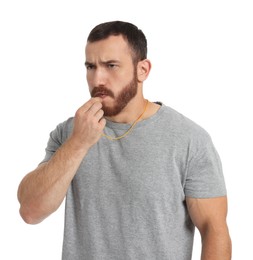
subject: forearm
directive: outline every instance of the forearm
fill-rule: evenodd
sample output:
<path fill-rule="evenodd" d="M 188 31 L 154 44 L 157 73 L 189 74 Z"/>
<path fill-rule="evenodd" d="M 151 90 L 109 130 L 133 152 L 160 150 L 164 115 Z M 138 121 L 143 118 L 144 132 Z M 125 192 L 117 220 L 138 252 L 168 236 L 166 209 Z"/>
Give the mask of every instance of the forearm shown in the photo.
<path fill-rule="evenodd" d="M 232 248 L 231 241 L 228 230 L 227 228 L 224 228 L 224 230 L 218 232 L 209 230 L 203 235 L 202 236 L 202 251 L 201 260 L 231 260 Z"/>
<path fill-rule="evenodd" d="M 56 210 L 60 205 L 64 199 L 69 186 L 83 158 L 89 149 L 80 149 L 75 146 L 72 140 L 67 140 L 57 151 L 50 161 L 37 168 L 37 169 L 25 176 L 20 185 L 18 191 L 18 198 L 21 206 L 20 209 L 20 214 L 27 223 L 34 224 L 41 222 L 45 218 Z"/>

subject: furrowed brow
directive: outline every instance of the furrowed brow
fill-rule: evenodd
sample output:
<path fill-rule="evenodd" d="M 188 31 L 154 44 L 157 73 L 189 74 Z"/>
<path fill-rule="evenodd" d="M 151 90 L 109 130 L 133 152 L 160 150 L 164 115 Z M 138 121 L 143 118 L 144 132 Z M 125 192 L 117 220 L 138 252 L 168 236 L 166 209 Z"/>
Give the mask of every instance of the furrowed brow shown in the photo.
<path fill-rule="evenodd" d="M 100 63 L 105 64 L 116 63 L 120 63 L 119 60 L 105 60 L 107 61 L 103 61 Z"/>
<path fill-rule="evenodd" d="M 86 61 L 85 64 L 85 66 L 94 66 L 94 64 L 90 62 Z"/>

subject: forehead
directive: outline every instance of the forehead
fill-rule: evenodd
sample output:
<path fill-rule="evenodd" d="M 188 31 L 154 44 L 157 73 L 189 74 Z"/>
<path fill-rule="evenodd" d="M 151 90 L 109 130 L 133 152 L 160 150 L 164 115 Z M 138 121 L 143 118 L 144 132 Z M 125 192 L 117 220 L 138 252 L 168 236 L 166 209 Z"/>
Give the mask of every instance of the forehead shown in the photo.
<path fill-rule="evenodd" d="M 127 42 L 123 37 L 124 36 L 120 35 L 118 36 L 109 36 L 108 38 L 101 40 L 93 42 L 88 42 L 85 49 L 86 59 L 86 60 L 91 62 L 98 59 L 101 60 L 107 60 L 118 59 L 120 60 L 126 58 L 130 58 L 132 61 L 132 53 L 130 48 Z"/>

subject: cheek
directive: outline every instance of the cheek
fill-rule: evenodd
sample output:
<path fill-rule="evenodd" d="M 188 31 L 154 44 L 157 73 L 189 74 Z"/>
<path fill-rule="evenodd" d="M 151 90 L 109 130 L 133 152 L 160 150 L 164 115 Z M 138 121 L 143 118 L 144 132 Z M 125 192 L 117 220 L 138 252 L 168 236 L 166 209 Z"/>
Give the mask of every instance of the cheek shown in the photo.
<path fill-rule="evenodd" d="M 91 81 L 91 77 L 90 73 L 87 72 L 86 75 L 86 81 L 89 83 Z"/>
<path fill-rule="evenodd" d="M 87 74 L 86 77 L 86 81 L 88 85 L 90 92 L 93 88 L 92 85 L 93 87 L 92 81 L 92 77 L 91 76 Z"/>

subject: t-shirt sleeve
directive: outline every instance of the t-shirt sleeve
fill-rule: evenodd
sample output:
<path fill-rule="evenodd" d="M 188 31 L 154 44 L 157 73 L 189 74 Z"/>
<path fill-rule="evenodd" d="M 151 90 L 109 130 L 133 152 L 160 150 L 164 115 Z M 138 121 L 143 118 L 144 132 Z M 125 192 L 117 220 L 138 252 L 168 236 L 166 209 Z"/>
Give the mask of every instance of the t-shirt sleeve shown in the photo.
<path fill-rule="evenodd" d="M 62 123 L 61 123 L 50 133 L 49 138 L 45 151 L 45 155 L 44 159 L 39 164 L 49 161 L 54 154 L 57 150 L 64 142 L 66 140 L 71 129 L 69 131 L 69 121 L 71 120 L 69 120 Z"/>
<path fill-rule="evenodd" d="M 215 197 L 226 196 L 226 190 L 221 161 L 219 155 L 216 150 L 210 137 L 207 133 L 197 138 L 199 139 L 192 145 L 191 155 L 189 158 L 186 177 L 185 185 L 184 189 L 186 197 L 201 198 L 210 198 Z"/>

